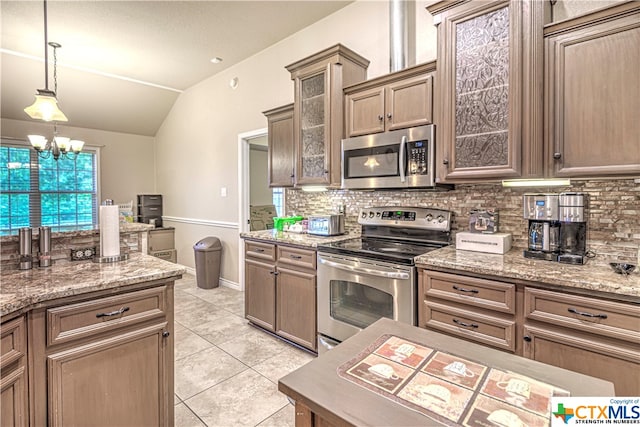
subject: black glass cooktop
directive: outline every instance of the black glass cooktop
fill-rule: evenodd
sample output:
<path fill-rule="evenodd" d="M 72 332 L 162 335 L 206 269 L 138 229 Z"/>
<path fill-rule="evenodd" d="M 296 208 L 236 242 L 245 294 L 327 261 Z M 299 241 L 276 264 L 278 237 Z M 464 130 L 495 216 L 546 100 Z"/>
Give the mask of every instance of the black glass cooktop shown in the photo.
<path fill-rule="evenodd" d="M 318 245 L 318 251 L 321 252 L 360 257 L 410 265 L 414 265 L 414 257 L 424 254 L 430 251 L 445 246 L 431 243 L 411 242 L 372 238 L 354 238 L 354 239 Z"/>

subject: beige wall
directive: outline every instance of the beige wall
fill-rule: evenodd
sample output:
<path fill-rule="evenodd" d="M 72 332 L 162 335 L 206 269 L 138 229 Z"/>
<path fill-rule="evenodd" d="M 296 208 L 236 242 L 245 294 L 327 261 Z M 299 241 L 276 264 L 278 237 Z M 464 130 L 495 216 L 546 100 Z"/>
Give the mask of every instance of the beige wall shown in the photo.
<path fill-rule="evenodd" d="M 100 153 L 100 196 L 103 200 L 109 198 L 117 202 L 126 202 L 133 200 L 135 206 L 136 194 L 155 192 L 154 138 L 151 137 L 58 125 L 59 134 L 79 139 L 84 140 L 87 146 L 101 146 Z M 53 135 L 53 125 L 41 122 L 1 119 L 1 136 L 26 140 L 26 135 L 33 133 L 45 135 Z"/>
<path fill-rule="evenodd" d="M 389 72 L 388 3 L 379 1 L 358 1 L 309 27 L 185 91 L 177 101 L 156 136 L 157 152 L 157 190 L 164 195 L 166 215 L 179 218 L 165 223 L 176 227 L 176 244 L 178 248 L 178 263 L 194 267 L 193 254 L 186 250 L 206 234 L 224 238 L 224 254 L 221 276 L 228 281 L 237 282 L 239 277 L 238 246 L 238 134 L 266 127 L 267 122 L 261 112 L 293 101 L 293 85 L 285 66 L 339 42 L 369 59 L 371 63 L 368 72 L 369 79 Z M 416 35 L 414 43 L 416 64 L 435 59 L 435 31 L 431 17 L 424 8 L 427 2 L 419 1 L 415 4 Z M 234 90 L 229 87 L 229 81 L 235 77 L 239 78 L 239 87 Z M 221 197 L 221 187 L 228 188 L 228 197 Z M 235 224 L 235 234 L 227 232 Z"/>
<path fill-rule="evenodd" d="M 250 206 L 273 204 L 273 196 L 272 191 L 268 185 L 267 173 L 268 169 L 268 158 L 266 149 L 256 148 L 259 147 L 251 143 L 250 150 Z"/>

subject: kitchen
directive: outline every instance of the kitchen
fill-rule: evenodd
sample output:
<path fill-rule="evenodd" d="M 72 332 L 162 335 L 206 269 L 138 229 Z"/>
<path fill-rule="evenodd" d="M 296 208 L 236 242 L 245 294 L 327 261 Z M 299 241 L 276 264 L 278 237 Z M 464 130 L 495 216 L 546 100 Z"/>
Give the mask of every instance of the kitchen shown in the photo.
<path fill-rule="evenodd" d="M 142 141 L 135 145 L 117 137 L 121 152 L 109 142 L 108 149 L 103 150 L 104 174 L 122 167 L 135 176 L 121 176 L 125 184 L 141 182 L 140 187 L 121 190 L 127 186 L 104 179 L 103 194 L 113 194 L 117 200 L 130 200 L 139 192 L 158 191 L 167 199 L 168 220 L 176 227 L 178 262 L 193 268 L 192 244 L 204 235 L 219 235 L 225 247 L 222 271 L 223 283 L 241 287 L 242 263 L 239 254 L 242 243 L 238 238 L 238 211 L 227 207 L 238 205 L 236 160 L 238 135 L 249 130 L 264 128 L 266 121 L 261 112 L 293 101 L 291 77 L 285 66 L 340 42 L 371 61 L 367 71 L 368 78 L 387 75 L 389 43 L 385 35 L 388 24 L 388 5 L 380 2 L 356 2 L 288 39 L 273 46 L 232 69 L 226 70 L 184 92 L 154 138 L 126 135 L 128 139 Z M 446 193 L 385 191 L 380 193 L 334 190 L 313 194 L 287 190 L 287 207 L 292 212 L 317 213 L 329 206 L 347 205 L 347 230 L 356 227 L 355 218 L 360 209 L 374 205 L 421 206 L 428 205 L 456 212 L 453 230 L 466 230 L 468 211 L 480 207 L 496 207 L 500 209 L 500 230 L 513 234 L 514 246 L 526 246 L 526 220 L 521 218 L 522 190 L 503 189 L 500 183 L 456 184 L 456 189 Z M 633 262 L 637 254 L 637 195 L 632 197 L 638 186 L 631 177 L 599 181 L 577 181 L 563 190 L 582 191 L 602 197 L 598 217 L 589 225 L 595 251 L 605 258 L 623 258 Z M 436 59 L 435 28 L 422 3 L 417 2 L 415 14 L 415 63 L 419 64 Z M 28 122 L 3 117 L 3 136 L 25 137 L 32 125 Z M 93 141 L 115 139 L 101 132 L 84 129 L 84 133 L 94 137 Z M 207 197 L 202 198 L 200 186 L 193 186 L 194 179 L 207 183 Z M 230 91 L 228 82 L 238 76 L 239 87 Z M 155 165 L 146 159 L 145 150 L 155 152 Z M 210 93 L 215 93 L 219 104 L 207 102 Z M 139 173 L 140 164 L 148 169 L 148 174 Z M 180 174 L 180 164 L 190 165 Z M 222 196 L 222 188 L 228 189 L 227 197 Z"/>

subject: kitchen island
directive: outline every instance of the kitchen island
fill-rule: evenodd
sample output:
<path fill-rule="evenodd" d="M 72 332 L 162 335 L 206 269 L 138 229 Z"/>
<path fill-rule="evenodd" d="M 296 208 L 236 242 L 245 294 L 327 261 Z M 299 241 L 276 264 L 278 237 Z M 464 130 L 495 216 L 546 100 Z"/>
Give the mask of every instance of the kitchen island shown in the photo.
<path fill-rule="evenodd" d="M 186 271 L 184 267 L 140 253 L 131 253 L 129 260 L 107 264 L 95 263 L 91 261 L 57 262 L 50 268 L 23 270 L 3 270 L 1 275 L 0 310 L 2 324 L 1 425 L 92 425 L 98 422 L 113 425 L 170 425 L 173 421 L 173 339 L 173 284 Z"/>
<path fill-rule="evenodd" d="M 402 391 L 393 395 L 368 384 L 350 379 L 345 373 L 354 372 L 352 367 L 362 355 L 374 350 L 376 343 L 386 336 L 400 337 L 413 343 L 414 350 L 421 345 L 434 351 L 430 354 L 424 354 L 425 362 L 419 362 L 420 373 L 410 373 L 403 387 L 408 388 L 414 379 L 427 371 L 428 359 L 437 357 L 438 353 L 459 356 L 467 361 L 467 368 L 473 364 L 483 365 L 482 379 L 489 383 L 492 370 L 515 374 L 521 378 L 525 377 L 555 387 L 560 395 L 564 390 L 573 396 L 613 396 L 614 386 L 609 382 L 533 361 L 447 336 L 386 319 L 382 319 L 342 343 L 334 349 L 279 380 L 278 389 L 296 401 L 296 426 L 341 425 L 366 426 L 418 426 L 456 423 L 450 419 L 444 421 L 438 414 L 413 407 L 397 397 L 402 395 Z M 462 419 L 471 416 L 469 412 L 458 417 Z M 378 369 L 389 379 L 394 376 Z M 482 387 L 479 380 L 475 387 Z"/>

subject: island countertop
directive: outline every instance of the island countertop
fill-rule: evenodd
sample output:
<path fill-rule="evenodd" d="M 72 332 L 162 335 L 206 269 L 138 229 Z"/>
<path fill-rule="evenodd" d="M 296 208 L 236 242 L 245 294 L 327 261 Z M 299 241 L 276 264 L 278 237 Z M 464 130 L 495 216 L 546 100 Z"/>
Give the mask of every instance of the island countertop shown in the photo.
<path fill-rule="evenodd" d="M 172 278 L 179 279 L 186 271 L 185 267 L 154 257 L 136 252 L 130 254 L 130 259 L 114 263 L 95 263 L 91 261 L 79 261 L 56 263 L 50 268 L 34 268 L 30 270 L 3 270 L 0 278 L 2 282 L 0 290 L 0 316 L 28 309 L 37 304 L 65 297 L 79 295 L 96 291 L 118 288 L 129 285 L 161 279 Z"/>
<path fill-rule="evenodd" d="M 569 288 L 588 293 L 596 292 L 609 294 L 613 297 L 617 297 L 634 302 L 640 303 L 640 275 L 637 270 L 627 276 L 617 274 L 606 264 L 597 263 L 590 260 L 585 265 L 571 265 L 554 262 L 524 258 L 522 254 L 522 249 L 514 248 L 504 255 L 458 250 L 453 246 L 448 246 L 414 258 L 418 267 L 428 269 L 432 268 L 443 271 L 466 272 L 484 275 L 488 275 L 504 279 L 520 280 L 549 285 L 565 289 Z"/>
<path fill-rule="evenodd" d="M 277 389 L 307 408 L 296 406 L 296 425 L 305 425 L 305 408 L 334 425 L 375 426 L 413 426 L 440 425 L 440 423 L 381 394 L 341 377 L 339 373 L 344 364 L 350 363 L 382 336 L 388 334 L 411 341 L 438 351 L 468 359 L 486 366 L 529 377 L 568 391 L 573 396 L 613 396 L 614 390 L 613 384 L 607 381 L 545 364 L 428 330 L 382 318 L 362 331 L 343 342 L 335 348 L 279 380 Z"/>
<path fill-rule="evenodd" d="M 257 240 L 269 242 L 286 244 L 309 248 L 315 248 L 320 244 L 336 242 L 350 239 L 360 237 L 360 232 L 348 232 L 342 235 L 330 236 L 324 236 L 310 235 L 306 233 L 296 233 L 280 231 L 273 229 L 261 230 L 241 233 L 240 236 L 245 239 Z"/>

